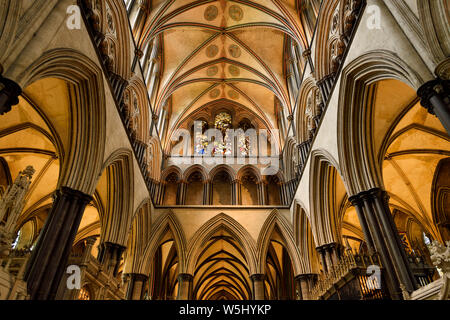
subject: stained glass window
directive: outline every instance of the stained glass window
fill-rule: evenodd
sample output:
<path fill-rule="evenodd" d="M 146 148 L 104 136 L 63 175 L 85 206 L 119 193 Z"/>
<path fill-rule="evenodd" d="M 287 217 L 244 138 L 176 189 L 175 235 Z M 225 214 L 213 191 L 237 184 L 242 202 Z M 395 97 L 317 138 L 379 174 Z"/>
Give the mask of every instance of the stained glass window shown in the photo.
<path fill-rule="evenodd" d="M 241 130 L 238 138 L 238 142 L 239 154 L 242 156 L 249 156 L 250 154 L 250 147 L 251 149 L 250 142 L 250 136 L 246 135 L 247 130 L 252 129 L 253 127 L 248 119 L 244 119 L 244 120 L 240 122 L 239 127 Z"/>
<path fill-rule="evenodd" d="M 197 121 L 195 125 L 199 126 L 201 127 L 195 128 L 195 153 L 199 155 L 203 155 L 206 154 L 207 148 L 209 143 L 206 135 L 204 134 L 207 129 L 207 123 L 208 122 L 200 120 L 202 121 Z"/>
<path fill-rule="evenodd" d="M 230 137 L 229 131 L 232 127 L 232 117 L 229 113 L 225 112 L 221 112 L 216 116 L 215 121 L 215 128 L 219 130 L 222 134 L 222 138 L 218 141 L 214 141 L 214 145 L 213 154 L 222 155 L 232 155 L 232 137 Z"/>
<path fill-rule="evenodd" d="M 81 288 L 79 293 L 78 300 L 83 300 L 85 301 L 90 300 L 90 295 L 88 290 L 86 290 L 88 289 L 84 287 L 82 288 Z"/>

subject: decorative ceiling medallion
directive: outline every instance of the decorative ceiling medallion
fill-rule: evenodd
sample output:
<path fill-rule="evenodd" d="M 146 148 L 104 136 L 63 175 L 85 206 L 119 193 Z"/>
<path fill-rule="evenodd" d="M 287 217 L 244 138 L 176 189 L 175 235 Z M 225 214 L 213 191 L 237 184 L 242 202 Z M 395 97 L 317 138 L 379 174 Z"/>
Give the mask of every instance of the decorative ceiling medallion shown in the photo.
<path fill-rule="evenodd" d="M 242 20 L 244 15 L 243 11 L 240 7 L 236 5 L 232 5 L 229 9 L 229 14 L 232 19 L 236 21 L 240 21 Z"/>
<path fill-rule="evenodd" d="M 234 58 L 239 58 L 241 55 L 241 51 L 240 47 L 234 44 L 232 45 L 230 45 L 229 50 L 229 54 Z"/>
<path fill-rule="evenodd" d="M 206 53 L 207 57 L 212 58 L 213 58 L 218 54 L 219 50 L 218 46 L 216 45 L 212 45 L 210 46 L 206 49 Z"/>
<path fill-rule="evenodd" d="M 236 77 L 240 75 L 240 69 L 237 67 L 233 65 L 230 65 L 229 67 L 229 71 L 232 76 Z"/>
<path fill-rule="evenodd" d="M 210 93 L 210 98 L 214 99 L 218 98 L 221 92 L 219 89 L 213 89 Z"/>
<path fill-rule="evenodd" d="M 206 8 L 204 16 L 207 21 L 212 21 L 216 19 L 218 15 L 219 11 L 217 7 L 213 5 L 212 5 L 207 8 Z"/>
<path fill-rule="evenodd" d="M 230 90 L 228 93 L 229 97 L 234 100 L 240 99 L 239 98 L 239 93 L 234 90 Z"/>
<path fill-rule="evenodd" d="M 207 69 L 207 74 L 209 77 L 213 77 L 213 76 L 217 75 L 217 74 L 219 70 L 218 66 L 213 66 Z"/>

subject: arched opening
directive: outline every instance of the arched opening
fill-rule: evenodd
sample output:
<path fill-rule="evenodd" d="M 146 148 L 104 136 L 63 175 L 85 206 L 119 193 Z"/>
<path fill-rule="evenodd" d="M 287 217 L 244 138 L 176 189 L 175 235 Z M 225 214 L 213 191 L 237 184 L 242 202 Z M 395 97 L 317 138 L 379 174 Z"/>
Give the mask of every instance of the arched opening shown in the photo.
<path fill-rule="evenodd" d="M 213 205 L 232 205 L 232 181 L 229 173 L 223 170 L 215 174 L 212 181 Z"/>
<path fill-rule="evenodd" d="M 294 281 L 294 273 L 291 258 L 286 248 L 285 243 L 277 227 L 275 227 L 268 246 L 265 264 L 265 268 L 266 272 L 264 286 L 265 284 L 265 299 L 270 300 L 295 300 L 296 295 Z"/>
<path fill-rule="evenodd" d="M 196 300 L 250 300 L 251 296 L 251 289 L 248 266 L 243 250 L 239 244 L 229 232 L 225 229 L 221 227 L 202 247 L 195 268 L 193 287 L 193 298 Z"/>
<path fill-rule="evenodd" d="M 185 201 L 185 205 L 204 205 L 204 189 L 205 183 L 203 175 L 200 171 L 195 171 L 190 174 L 187 180 L 186 196 Z"/>
<path fill-rule="evenodd" d="M 149 289 L 151 300 L 176 300 L 178 289 L 179 262 L 176 244 L 172 232 L 168 230 L 160 243 L 153 259 L 153 263 L 151 277 L 151 286 Z M 141 291 L 145 292 L 145 289 Z"/>
<path fill-rule="evenodd" d="M 239 174 L 240 184 L 240 198 L 239 196 L 240 205 L 260 205 L 260 180 L 256 173 L 254 169 L 250 168 L 243 168 Z"/>
<path fill-rule="evenodd" d="M 163 204 L 166 205 L 176 205 L 178 204 L 179 192 L 179 177 L 177 173 L 173 172 L 168 175 L 163 183 L 164 185 L 164 195 Z"/>

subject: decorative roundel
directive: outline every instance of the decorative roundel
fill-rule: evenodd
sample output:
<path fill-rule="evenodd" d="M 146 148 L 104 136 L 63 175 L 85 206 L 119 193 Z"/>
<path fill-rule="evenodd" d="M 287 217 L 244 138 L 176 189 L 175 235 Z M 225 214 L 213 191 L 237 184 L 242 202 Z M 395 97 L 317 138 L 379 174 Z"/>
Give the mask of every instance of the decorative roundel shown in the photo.
<path fill-rule="evenodd" d="M 229 50 L 229 54 L 234 58 L 239 58 L 241 55 L 241 51 L 240 47 L 234 44 L 232 45 L 230 45 Z"/>
<path fill-rule="evenodd" d="M 216 88 L 217 89 L 213 89 L 210 93 L 210 98 L 214 99 L 218 98 L 221 92 L 220 90 Z"/>
<path fill-rule="evenodd" d="M 240 99 L 239 98 L 239 93 L 234 90 L 230 90 L 228 93 L 229 97 L 234 100 Z"/>
<path fill-rule="evenodd" d="M 207 57 L 212 58 L 213 58 L 218 54 L 219 50 L 219 49 L 217 45 L 211 45 L 206 49 L 206 53 Z"/>
<path fill-rule="evenodd" d="M 218 6 L 212 5 L 206 8 L 204 16 L 207 21 L 212 21 L 216 19 L 218 15 L 219 11 L 217 7 Z"/>
<path fill-rule="evenodd" d="M 209 77 L 213 77 L 213 76 L 217 75 L 217 74 L 219 70 L 218 66 L 213 66 L 207 69 L 207 74 Z"/>
<path fill-rule="evenodd" d="M 229 67 L 229 71 L 231 75 L 236 77 L 240 75 L 240 69 L 234 65 L 230 65 Z"/>
<path fill-rule="evenodd" d="M 243 11 L 240 7 L 236 5 L 232 5 L 229 9 L 229 14 L 232 19 L 236 21 L 240 21 L 242 20 L 244 15 Z"/>

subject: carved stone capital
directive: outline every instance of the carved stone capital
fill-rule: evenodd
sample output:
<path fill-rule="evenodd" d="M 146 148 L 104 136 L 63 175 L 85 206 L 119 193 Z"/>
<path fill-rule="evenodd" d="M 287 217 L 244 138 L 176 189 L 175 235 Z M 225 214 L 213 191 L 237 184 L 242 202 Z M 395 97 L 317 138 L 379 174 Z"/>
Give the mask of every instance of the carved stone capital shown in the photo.
<path fill-rule="evenodd" d="M 12 80 L 5 78 L 0 75 L 0 116 L 12 110 L 11 108 L 19 103 L 18 97 L 22 94 L 22 90 L 20 86 Z"/>

